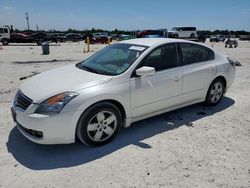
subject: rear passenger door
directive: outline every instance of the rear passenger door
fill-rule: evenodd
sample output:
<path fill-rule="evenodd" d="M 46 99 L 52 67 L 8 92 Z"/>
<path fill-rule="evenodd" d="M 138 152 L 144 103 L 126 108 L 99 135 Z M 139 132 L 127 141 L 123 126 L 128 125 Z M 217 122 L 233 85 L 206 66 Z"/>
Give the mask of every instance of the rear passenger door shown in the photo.
<path fill-rule="evenodd" d="M 207 89 L 208 89 L 208 85 L 211 81 L 211 77 L 212 79 L 217 72 L 214 60 L 214 52 L 210 49 L 204 46 L 196 44 L 190 43 L 180 43 L 179 42 L 178 47 L 180 53 L 180 57 L 183 70 L 183 97 L 182 99 L 183 103 L 186 103 L 194 101 L 199 99 L 203 99 L 206 95 Z"/>

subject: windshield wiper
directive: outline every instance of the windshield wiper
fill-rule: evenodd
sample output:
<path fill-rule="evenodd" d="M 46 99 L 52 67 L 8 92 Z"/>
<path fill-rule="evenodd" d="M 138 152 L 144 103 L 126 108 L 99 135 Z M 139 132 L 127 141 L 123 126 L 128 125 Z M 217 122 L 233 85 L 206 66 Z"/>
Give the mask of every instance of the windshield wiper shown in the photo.
<path fill-rule="evenodd" d="M 88 67 L 84 65 L 83 65 L 80 63 L 75 66 L 79 68 L 80 68 L 80 69 L 88 71 L 94 73 L 104 75 L 114 76 L 114 74 L 109 73 L 101 71 L 99 71 L 90 67 Z"/>
<path fill-rule="evenodd" d="M 101 73 L 94 69 L 93 68 L 82 65 L 78 67 L 85 70 L 86 70 L 90 72 L 97 73 L 97 74 L 101 74 Z"/>

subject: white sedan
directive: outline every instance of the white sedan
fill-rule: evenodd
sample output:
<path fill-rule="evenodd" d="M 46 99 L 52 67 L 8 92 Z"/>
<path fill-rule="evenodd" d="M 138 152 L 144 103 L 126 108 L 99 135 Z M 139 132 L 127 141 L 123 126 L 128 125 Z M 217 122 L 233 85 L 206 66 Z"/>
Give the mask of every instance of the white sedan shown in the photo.
<path fill-rule="evenodd" d="M 176 39 L 151 38 L 147 39 L 136 39 L 124 41 L 110 45 L 99 51 L 87 59 L 75 65 L 69 65 L 42 73 L 31 78 L 22 84 L 15 97 L 12 109 L 13 118 L 20 132 L 31 141 L 42 144 L 53 144 L 74 143 L 77 136 L 83 143 L 94 146 L 99 146 L 110 142 L 116 135 L 121 127 L 128 127 L 132 123 L 153 116 L 196 103 L 205 102 L 206 105 L 213 106 L 218 104 L 226 91 L 231 85 L 235 76 L 235 70 L 234 63 L 229 59 L 217 53 L 213 49 L 197 43 Z"/>

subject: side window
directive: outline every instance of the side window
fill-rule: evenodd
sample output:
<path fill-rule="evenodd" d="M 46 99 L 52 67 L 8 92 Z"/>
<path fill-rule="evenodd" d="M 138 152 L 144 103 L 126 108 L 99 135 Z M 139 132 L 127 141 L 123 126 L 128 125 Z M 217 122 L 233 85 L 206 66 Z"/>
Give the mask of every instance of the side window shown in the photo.
<path fill-rule="evenodd" d="M 171 44 L 167 44 L 158 48 L 152 52 L 151 53 L 151 54 L 144 59 L 143 67 L 144 66 L 154 67 L 156 71 L 158 71 L 170 68 L 175 67 L 178 65 L 177 61 L 176 44 L 172 43 Z"/>
<path fill-rule="evenodd" d="M 4 33 L 8 33 L 8 29 L 6 28 L 4 28 Z"/>
<path fill-rule="evenodd" d="M 213 51 L 208 48 L 199 45 L 186 43 L 182 43 L 181 45 L 182 59 L 182 64 L 185 65 L 200 62 L 212 60 L 214 59 L 214 55 Z"/>
<path fill-rule="evenodd" d="M 0 33 L 3 33 L 3 28 L 0 28 Z"/>

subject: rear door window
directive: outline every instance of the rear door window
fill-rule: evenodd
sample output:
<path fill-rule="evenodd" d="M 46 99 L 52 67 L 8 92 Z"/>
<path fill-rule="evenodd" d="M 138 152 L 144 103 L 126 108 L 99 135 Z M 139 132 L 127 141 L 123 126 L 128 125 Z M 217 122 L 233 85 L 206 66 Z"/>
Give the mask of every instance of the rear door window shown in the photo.
<path fill-rule="evenodd" d="M 214 54 L 212 50 L 203 46 L 194 44 L 186 43 L 181 43 L 180 46 L 181 51 L 182 55 L 181 60 L 182 58 L 182 64 L 185 65 L 201 62 L 212 60 L 214 59 Z"/>

